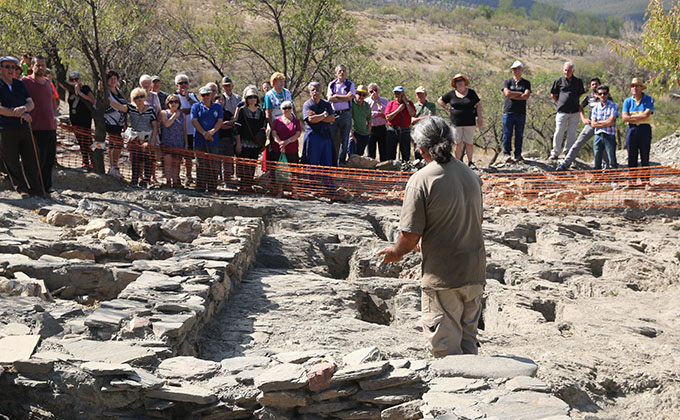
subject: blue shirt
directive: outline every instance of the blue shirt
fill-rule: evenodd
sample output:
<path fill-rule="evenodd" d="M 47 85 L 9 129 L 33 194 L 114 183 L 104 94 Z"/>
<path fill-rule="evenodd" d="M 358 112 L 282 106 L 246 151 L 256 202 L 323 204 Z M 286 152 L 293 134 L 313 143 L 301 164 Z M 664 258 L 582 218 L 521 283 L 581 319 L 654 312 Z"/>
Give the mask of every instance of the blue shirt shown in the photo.
<path fill-rule="evenodd" d="M 331 138 L 331 133 L 330 128 L 331 124 L 323 121 L 317 123 L 311 124 L 308 122 L 309 112 L 310 110 L 317 114 L 322 114 L 325 110 L 330 115 L 334 115 L 334 111 L 329 102 L 323 99 L 316 103 L 311 98 L 303 104 L 303 116 L 305 123 L 305 129 L 306 135 L 316 134 L 326 138 Z"/>
<path fill-rule="evenodd" d="M 622 110 L 623 113 L 627 113 L 632 116 L 637 115 L 643 112 L 649 108 L 653 114 L 654 110 L 654 100 L 650 96 L 643 93 L 643 95 L 639 103 L 636 101 L 634 95 L 624 100 Z M 650 124 L 652 119 L 651 113 L 648 118 L 635 124 Z"/>
<path fill-rule="evenodd" d="M 612 116 L 619 117 L 618 109 L 618 105 L 609 99 L 608 99 L 603 106 L 600 100 L 592 107 L 590 114 L 590 118 L 593 120 L 602 121 L 606 120 Z M 616 135 L 616 118 L 613 125 L 607 127 L 595 129 L 595 134 L 599 134 Z"/>
<path fill-rule="evenodd" d="M 27 103 L 26 99 L 31 97 L 28 90 L 23 82 L 17 79 L 13 79 L 11 90 L 8 84 L 4 80 L 0 79 L 0 105 L 7 108 L 14 109 L 12 108 L 23 106 Z M 28 128 L 29 126 L 27 122 L 21 118 L 4 116 L 0 116 L 0 129 L 19 128 Z"/>
<path fill-rule="evenodd" d="M 220 103 L 215 102 L 211 103 L 210 108 L 207 108 L 201 101 L 192 105 L 191 110 L 191 119 L 197 119 L 201 127 L 206 131 L 213 129 L 219 119 L 223 119 L 223 108 Z M 194 139 L 194 145 L 199 146 L 205 146 L 205 140 L 202 134 L 195 130 Z M 215 146 L 219 145 L 219 129 L 213 136 L 213 141 L 210 145 Z"/>

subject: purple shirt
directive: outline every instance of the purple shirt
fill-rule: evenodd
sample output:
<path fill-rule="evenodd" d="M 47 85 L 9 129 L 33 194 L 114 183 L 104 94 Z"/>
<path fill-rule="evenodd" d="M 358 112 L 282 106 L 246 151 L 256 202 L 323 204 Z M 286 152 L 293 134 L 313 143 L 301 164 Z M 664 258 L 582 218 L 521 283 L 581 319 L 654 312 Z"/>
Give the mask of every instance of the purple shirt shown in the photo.
<path fill-rule="evenodd" d="M 355 87 L 353 83 L 348 79 L 341 83 L 338 79 L 335 79 L 329 83 L 327 91 L 327 98 L 334 94 L 339 94 L 343 95 L 351 92 L 353 96 L 355 93 Z M 350 101 L 342 102 L 331 103 L 333 110 L 338 111 L 347 110 L 351 108 L 352 99 L 348 100 Z"/>
<path fill-rule="evenodd" d="M 377 116 L 378 113 L 384 113 L 388 103 L 388 99 L 381 97 L 375 102 L 370 96 L 366 100 L 371 107 L 372 125 L 373 127 L 377 126 L 381 126 L 387 124 L 386 118 L 382 116 Z"/>

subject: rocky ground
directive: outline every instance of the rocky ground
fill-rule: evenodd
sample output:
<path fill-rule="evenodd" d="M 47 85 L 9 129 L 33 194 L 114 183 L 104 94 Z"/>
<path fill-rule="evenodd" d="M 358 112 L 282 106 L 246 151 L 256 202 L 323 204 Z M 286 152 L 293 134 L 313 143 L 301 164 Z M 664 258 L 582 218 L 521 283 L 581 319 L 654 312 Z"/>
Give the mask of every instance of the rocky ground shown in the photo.
<path fill-rule="evenodd" d="M 416 408 L 431 417 L 449 411 L 449 418 L 543 418 L 568 412 L 575 419 L 680 418 L 680 307 L 680 221 L 676 214 L 633 210 L 610 212 L 586 212 L 486 208 L 484 226 L 488 264 L 480 355 L 513 357 L 516 361 L 534 360 L 538 370 L 516 370 L 500 378 L 489 372 L 448 383 L 452 364 L 434 366 L 423 346 L 419 323 L 418 255 L 412 252 L 399 264 L 380 265 L 376 252 L 396 239 L 399 207 L 235 196 L 200 197 L 192 194 L 158 190 L 128 190 L 109 178 L 64 169 L 57 174 L 57 191 L 51 200 L 22 200 L 7 190 L 0 193 L 0 233 L 2 293 L 34 296 L 5 298 L 0 317 L 0 339 L 36 334 L 43 338 L 24 345 L 57 364 L 67 360 L 70 367 L 49 368 L 69 373 L 68 383 L 99 384 L 85 373 L 99 378 L 115 374 L 98 366 L 77 364 L 91 360 L 82 338 L 108 343 L 139 341 L 107 352 L 123 352 L 111 362 L 146 366 L 156 379 L 123 369 L 117 375 L 141 375 L 149 380 L 108 379 L 102 388 L 146 387 L 150 389 L 141 410 L 145 413 L 188 413 L 180 404 L 199 404 L 195 418 L 248 418 L 256 407 L 269 405 L 268 392 L 283 392 L 302 373 L 293 366 L 284 389 L 270 384 L 271 378 L 255 379 L 269 363 L 300 364 L 309 369 L 321 362 L 335 362 L 346 375 L 348 352 L 368 352 L 353 362 L 371 364 L 369 376 L 348 376 L 357 382 L 334 397 L 344 404 L 342 418 L 417 418 L 386 413 L 386 407 L 357 392 L 370 375 L 408 385 L 396 401 L 421 401 Z M 43 363 L 5 365 L 0 381 L 13 376 L 14 385 L 39 391 L 57 379 L 31 379 L 29 372 L 46 368 Z M 318 394 L 296 393 L 287 399 L 299 415 L 332 415 L 318 409 Z M 256 385 L 264 394 L 251 393 L 239 400 L 216 390 Z M 246 360 L 251 373 L 241 377 L 228 360 Z M 183 378 L 182 387 L 196 386 L 202 391 L 178 392 L 171 378 Z M 547 390 L 569 406 L 535 396 Z M 36 397 L 31 406 L 40 407 L 45 394 L 24 394 Z M 216 404 L 224 417 L 206 417 Z M 242 281 L 223 286 L 224 275 Z M 182 372 L 187 365 L 201 374 Z M 482 365 L 499 359 L 478 359 Z M 12 407 L 0 398 L 0 408 Z M 186 361 L 175 356 L 197 356 Z"/>

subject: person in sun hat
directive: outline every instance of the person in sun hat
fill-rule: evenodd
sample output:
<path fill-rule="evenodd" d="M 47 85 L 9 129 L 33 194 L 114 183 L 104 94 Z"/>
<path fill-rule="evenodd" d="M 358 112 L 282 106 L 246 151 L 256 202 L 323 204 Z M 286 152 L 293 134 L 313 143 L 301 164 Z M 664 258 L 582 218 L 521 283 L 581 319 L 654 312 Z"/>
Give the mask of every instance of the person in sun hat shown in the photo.
<path fill-rule="evenodd" d="M 506 162 L 523 161 L 522 154 L 523 136 L 526 119 L 526 105 L 531 93 L 531 83 L 522 77 L 525 65 L 517 59 L 511 66 L 511 70 L 513 77 L 504 81 L 502 90 L 505 97 L 503 112 L 503 133 L 504 137 L 503 146 L 503 152 L 506 158 Z M 511 155 L 512 151 L 512 142 L 513 130 L 515 138 L 515 147 L 514 156 Z"/>
<path fill-rule="evenodd" d="M 638 167 L 638 156 L 640 157 L 639 166 L 643 167 L 650 166 L 649 157 L 651 146 L 652 133 L 651 124 L 654 111 L 654 99 L 650 96 L 644 93 L 646 86 L 641 78 L 634 77 L 629 85 L 631 90 L 632 96 L 624 100 L 622 110 L 622 120 L 629 125 L 626 132 L 626 145 L 628 153 L 628 168 Z M 647 179 L 642 177 L 643 182 Z"/>
<path fill-rule="evenodd" d="M 471 168 L 476 169 L 473 159 L 475 125 L 481 127 L 483 124 L 481 103 L 480 99 L 474 90 L 468 87 L 470 80 L 466 75 L 459 73 L 452 77 L 451 82 L 453 89 L 438 99 L 438 103 L 448 111 L 450 115 L 450 119 L 455 129 L 454 136 L 454 140 L 456 144 L 455 155 L 457 159 L 462 160 L 463 152 L 463 144 L 468 158 L 468 164 Z"/>

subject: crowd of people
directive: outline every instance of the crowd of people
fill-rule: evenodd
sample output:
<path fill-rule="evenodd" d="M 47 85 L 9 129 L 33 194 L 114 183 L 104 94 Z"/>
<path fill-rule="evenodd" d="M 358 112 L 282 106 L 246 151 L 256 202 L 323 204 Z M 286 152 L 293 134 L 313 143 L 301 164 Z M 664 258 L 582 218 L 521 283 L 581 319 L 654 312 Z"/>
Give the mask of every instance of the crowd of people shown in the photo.
<path fill-rule="evenodd" d="M 195 94 L 189 91 L 190 76 L 178 73 L 174 78 L 175 91 L 169 94 L 161 90 L 161 78 L 144 74 L 127 98 L 119 88 L 120 73 L 109 69 L 105 77 L 109 95 L 105 118 L 108 139 L 109 175 L 122 178 L 119 164 L 122 150 L 126 146 L 130 156 L 132 186 L 148 186 L 155 183 L 157 163 L 162 162 L 164 183 L 170 187 L 192 186 L 199 191 L 214 192 L 219 185 L 248 190 L 253 184 L 255 166 L 207 158 L 203 153 L 263 160 L 265 171 L 267 162 L 294 163 L 329 166 L 344 165 L 352 154 L 365 155 L 385 161 L 399 158 L 404 161 L 422 158 L 417 148 L 413 148 L 411 133 L 417 124 L 436 113 L 436 104 L 427 100 L 427 90 L 422 85 L 415 89 L 416 103 L 408 99 L 404 86 L 393 87 L 391 101 L 380 95 L 380 87 L 375 83 L 357 86 L 349 79 L 345 65 L 338 65 L 334 72 L 336 77 L 326 87 L 315 81 L 307 86 L 309 97 L 300 111 L 296 110 L 284 75 L 276 71 L 259 89 L 254 85 L 247 85 L 240 96 L 234 92 L 234 83 L 230 77 L 221 78 L 221 91 L 216 83 L 208 83 Z M 42 56 L 17 58 L 6 56 L 0 59 L 2 74 L 0 81 L 0 134 L 2 138 L 2 159 L 15 189 L 22 195 L 49 195 L 56 150 L 56 115 L 60 100 Z M 594 136 L 595 168 L 617 168 L 615 128 L 620 108 L 609 98 L 609 88 L 597 78 L 590 79 L 590 93 L 581 102 L 580 97 L 586 93 L 581 79 L 574 75 L 574 63 L 568 62 L 563 65 L 563 75 L 552 84 L 551 95 L 557 106 L 556 123 L 550 159 L 557 160 L 562 151 L 566 156 L 556 170 L 568 170 L 584 144 Z M 466 154 L 468 165 L 473 168 L 475 128 L 483 125 L 481 99 L 470 85 L 471 79 L 465 74 L 457 74 L 451 78 L 451 90 L 437 99 L 437 103 L 448 112 L 453 130 L 454 156 L 461 161 Z M 510 69 L 512 76 L 503 83 L 503 151 L 507 162 L 522 161 L 523 136 L 531 83 L 522 77 L 525 65 L 515 60 Z M 644 93 L 645 84 L 636 77 L 630 84 L 632 95 L 623 102 L 621 117 L 628 125 L 626 144 L 629 153 L 628 166 L 632 167 L 649 165 L 653 99 Z M 83 83 L 80 73 L 71 71 L 62 86 L 68 93 L 69 116 L 80 148 L 83 169 L 93 170 L 95 150 L 104 148 L 92 140 L 91 130 L 96 91 Z M 579 120 L 585 125 L 580 135 L 576 136 Z M 276 165 L 270 165 L 271 176 L 276 177 Z M 180 175 L 182 162 L 185 169 L 184 180 Z M 193 176 L 194 160 L 197 164 L 195 180 Z"/>

